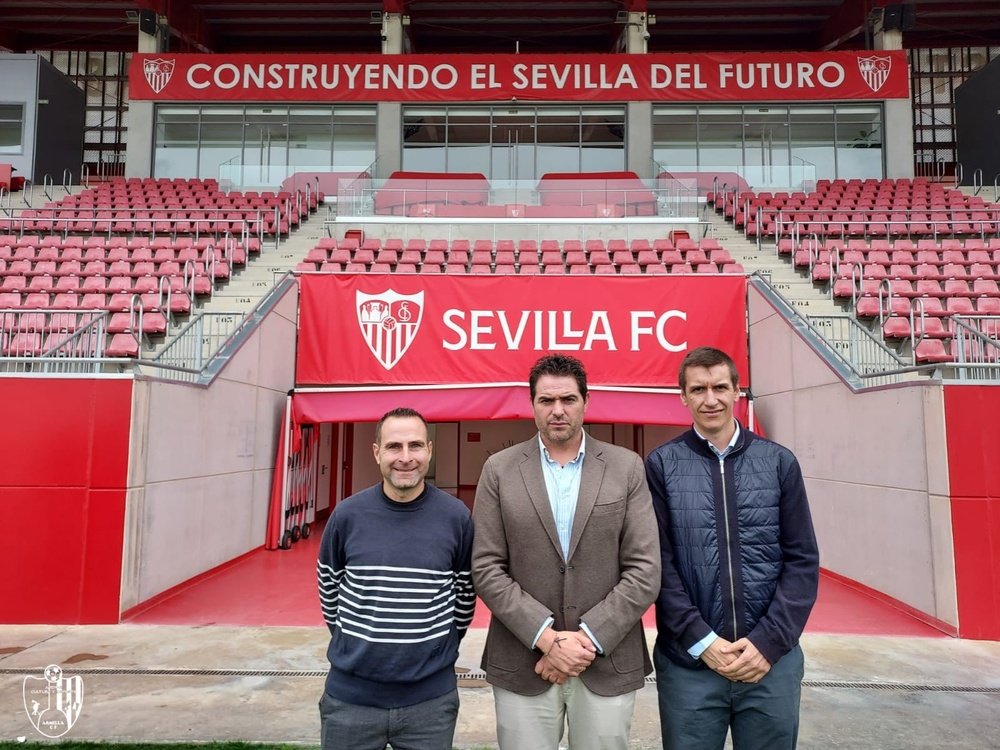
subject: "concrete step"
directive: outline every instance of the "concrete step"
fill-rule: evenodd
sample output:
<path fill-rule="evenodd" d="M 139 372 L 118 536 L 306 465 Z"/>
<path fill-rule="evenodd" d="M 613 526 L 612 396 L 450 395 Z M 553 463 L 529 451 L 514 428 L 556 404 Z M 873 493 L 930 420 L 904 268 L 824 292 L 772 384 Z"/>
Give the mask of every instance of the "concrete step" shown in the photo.
<path fill-rule="evenodd" d="M 831 299 L 828 292 L 816 286 L 806 274 L 793 267 L 789 259 L 777 255 L 773 242 L 765 242 L 758 246 L 756 239 L 748 239 L 720 214 L 709 212 L 707 217 L 713 228 L 713 235 L 725 249 L 729 251 L 735 261 L 741 263 L 748 272 L 759 272 L 768 279 L 777 292 L 793 307 L 803 315 L 817 315 L 844 313 L 843 308 Z"/>

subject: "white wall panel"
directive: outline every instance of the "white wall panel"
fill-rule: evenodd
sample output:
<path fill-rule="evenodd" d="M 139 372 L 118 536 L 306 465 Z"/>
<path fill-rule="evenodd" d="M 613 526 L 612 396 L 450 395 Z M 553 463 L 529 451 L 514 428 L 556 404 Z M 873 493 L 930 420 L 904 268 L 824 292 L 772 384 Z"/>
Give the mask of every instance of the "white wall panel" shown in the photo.
<path fill-rule="evenodd" d="M 768 305 L 754 289 L 750 289 L 751 353 L 756 411 L 768 436 L 794 451 L 800 462 L 808 489 L 824 567 L 888 595 L 950 624 L 957 622 L 942 389 L 926 382 L 853 393 L 780 316 L 767 313 Z"/>
<path fill-rule="evenodd" d="M 128 608 L 264 544 L 278 429 L 287 393 L 294 381 L 294 328 L 289 319 L 295 308 L 295 294 L 288 294 L 252 334 L 208 388 L 161 381 L 137 381 L 134 391 L 133 441 L 130 450 L 129 482 L 132 489 L 128 496 L 122 608 Z"/>

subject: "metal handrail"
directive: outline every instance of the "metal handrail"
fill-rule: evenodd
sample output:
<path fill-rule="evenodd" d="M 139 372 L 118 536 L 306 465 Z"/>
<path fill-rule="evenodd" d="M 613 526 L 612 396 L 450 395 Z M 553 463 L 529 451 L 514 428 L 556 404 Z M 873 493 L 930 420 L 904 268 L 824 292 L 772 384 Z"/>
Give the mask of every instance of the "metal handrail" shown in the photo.
<path fill-rule="evenodd" d="M 204 386 L 210 384 L 229 360 L 233 357 L 249 335 L 278 303 L 297 283 L 292 274 L 286 273 L 270 291 L 248 313 L 234 312 L 203 312 L 195 316 L 182 327 L 152 360 L 141 360 L 136 363 L 139 368 L 151 368 L 164 378 L 168 373 L 172 378 Z M 228 326 L 228 330 L 222 331 L 220 326 Z"/>
<path fill-rule="evenodd" d="M 794 221 L 788 226 L 801 225 L 821 224 L 840 227 L 840 237 L 849 239 L 853 237 L 859 239 L 885 238 L 901 236 L 901 233 L 892 231 L 894 227 L 907 227 L 906 237 L 911 240 L 914 236 L 931 236 L 937 241 L 941 235 L 955 234 L 953 224 L 968 225 L 978 230 L 977 234 L 984 240 L 996 231 L 996 227 L 1000 224 L 1000 209 L 982 209 L 982 211 L 994 214 L 994 218 L 980 219 L 918 220 L 896 220 L 890 219 L 854 220 Z M 860 225 L 864 231 L 862 235 L 851 235 L 848 230 L 851 225 Z M 925 226 L 931 230 L 929 235 L 924 232 L 913 232 L 912 228 Z M 874 234 L 870 231 L 871 227 L 885 226 L 885 231 Z M 774 235 L 777 241 L 782 235 L 776 230 Z"/>
<path fill-rule="evenodd" d="M 101 373 L 105 365 L 123 365 L 131 361 L 126 358 L 113 358 L 105 356 L 107 340 L 107 327 L 111 314 L 104 310 L 48 308 L 37 309 L 17 308 L 0 311 L 0 317 L 11 330 L 16 333 L 45 335 L 44 345 L 48 345 L 47 349 L 18 352 L 16 348 L 0 358 L 0 372 L 11 373 L 30 372 L 34 374 L 47 374 L 68 372 L 83 373 Z"/>
<path fill-rule="evenodd" d="M 954 334 L 953 342 L 958 368 L 958 376 L 960 380 L 1000 380 L 1000 341 L 997 336 L 1000 331 L 1000 316 L 964 316 L 954 315 L 952 319 Z"/>
<path fill-rule="evenodd" d="M 755 274 L 750 277 L 750 284 L 760 291 L 810 347 L 830 365 L 848 387 L 855 391 L 879 385 L 889 385 L 901 382 L 911 373 L 933 373 L 938 367 L 925 365 L 915 366 L 907 363 L 877 338 L 851 314 L 804 316 L 759 275 Z"/>
<path fill-rule="evenodd" d="M 43 192 L 48 199 L 53 201 L 53 197 L 49 189 L 54 189 L 54 180 L 50 174 L 45 174 L 43 177 Z"/>
<path fill-rule="evenodd" d="M 2 221 L 12 228 L 17 224 L 22 237 L 26 229 L 26 225 L 41 221 L 50 221 L 54 225 L 61 222 L 65 224 L 61 229 L 52 228 L 51 234 L 61 234 L 64 240 L 72 231 L 87 232 L 93 236 L 100 234 L 109 239 L 121 231 L 120 226 L 130 227 L 124 231 L 149 236 L 151 240 L 164 235 L 175 239 L 180 235 L 189 233 L 178 231 L 177 226 L 187 223 L 193 227 L 193 237 L 196 241 L 203 236 L 212 236 L 217 240 L 231 230 L 226 230 L 222 233 L 203 231 L 202 227 L 211 227 L 220 219 L 214 218 L 201 218 L 153 217 L 148 215 L 155 210 L 145 209 L 96 209 L 93 217 L 74 216 L 69 218 L 59 216 L 56 209 L 31 209 L 46 215 L 11 215 Z M 263 234 L 263 214 L 258 210 L 256 219 L 225 220 L 230 224 L 239 224 L 241 239 L 245 248 L 251 235 L 251 226 L 257 224 L 259 240 Z M 154 226 L 159 223 L 167 223 L 170 229 L 157 231 Z M 152 225 L 149 230 L 140 231 L 137 227 L 145 222 Z M 97 231 L 97 227 L 104 222 L 108 225 L 106 230 Z M 114 213 L 109 217 L 95 215 L 99 213 Z M 90 226 L 90 229 L 79 229 L 80 225 Z M 121 214 L 130 214 L 132 218 L 125 218 Z M 70 229 L 73 224 L 77 225 L 77 229 Z"/>

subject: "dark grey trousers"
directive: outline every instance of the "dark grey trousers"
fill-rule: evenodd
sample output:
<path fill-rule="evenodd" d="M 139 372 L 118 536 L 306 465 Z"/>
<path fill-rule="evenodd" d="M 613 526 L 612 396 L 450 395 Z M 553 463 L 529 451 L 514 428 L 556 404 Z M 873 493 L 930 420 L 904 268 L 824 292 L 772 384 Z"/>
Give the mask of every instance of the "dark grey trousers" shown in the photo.
<path fill-rule="evenodd" d="M 654 649 L 663 749 L 668 750 L 723 750 L 727 734 L 731 728 L 734 750 L 794 750 L 797 743 L 801 686 L 804 668 L 801 648 L 797 646 L 776 663 L 760 682 L 755 684 L 733 683 L 709 669 L 686 669 L 673 663 L 658 649 Z"/>
<path fill-rule="evenodd" d="M 440 697 L 406 707 L 386 709 L 351 704 L 340 701 L 324 693 L 319 704 L 321 723 L 321 750 L 384 750 L 391 743 L 393 750 L 452 750 L 459 703 L 457 689 Z"/>

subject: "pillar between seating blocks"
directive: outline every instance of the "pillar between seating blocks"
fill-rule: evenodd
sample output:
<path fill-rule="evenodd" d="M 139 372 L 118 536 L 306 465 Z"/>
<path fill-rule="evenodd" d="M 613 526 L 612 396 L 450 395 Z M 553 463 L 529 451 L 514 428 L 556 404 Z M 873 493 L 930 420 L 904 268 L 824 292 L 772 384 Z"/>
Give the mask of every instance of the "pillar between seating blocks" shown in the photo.
<path fill-rule="evenodd" d="M 890 178 L 913 178 L 914 171 L 913 104 L 911 91 L 910 100 L 890 99 L 884 101 L 883 143 L 885 159 L 885 177 Z M 876 18 L 874 32 L 874 46 L 876 50 L 903 50 L 903 32 L 898 29 L 885 29 L 881 18 Z"/>

